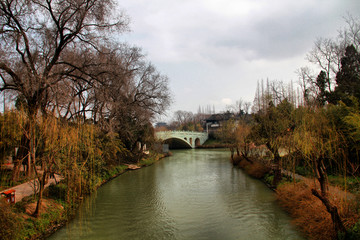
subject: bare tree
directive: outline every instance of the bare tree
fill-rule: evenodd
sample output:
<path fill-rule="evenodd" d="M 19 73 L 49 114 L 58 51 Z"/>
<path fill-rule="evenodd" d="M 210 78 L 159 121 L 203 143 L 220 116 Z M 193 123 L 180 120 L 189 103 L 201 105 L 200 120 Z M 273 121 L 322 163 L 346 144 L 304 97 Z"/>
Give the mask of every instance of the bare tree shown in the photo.
<path fill-rule="evenodd" d="M 193 113 L 188 111 L 179 110 L 175 112 L 174 113 L 174 121 L 178 123 L 178 126 L 180 126 L 192 121 L 193 121 Z"/>
<path fill-rule="evenodd" d="M 307 60 L 311 63 L 316 64 L 322 70 L 326 73 L 326 77 L 328 89 L 330 93 L 333 89 L 334 79 L 336 75 L 340 68 L 340 61 L 343 54 L 344 50 L 339 43 L 334 40 L 325 38 L 319 38 L 315 43 L 313 48 L 307 55 Z"/>
<path fill-rule="evenodd" d="M 122 45 L 118 46 L 114 46 L 106 51 L 101 51 L 106 53 L 98 54 L 97 59 L 98 64 L 94 65 L 91 77 L 82 83 L 87 87 L 86 91 L 81 94 L 86 101 L 82 105 L 94 122 L 99 124 L 102 129 L 107 132 L 117 132 L 128 149 L 131 150 L 135 148 L 136 141 L 141 141 L 143 131 L 147 130 L 149 125 L 149 121 L 166 110 L 171 101 L 168 85 L 168 78 L 164 75 L 160 74 L 152 64 L 146 61 L 144 56 L 139 48 Z M 73 91 L 78 95 L 81 93 L 76 90 Z M 76 102 L 81 99 L 75 99 Z M 95 81 L 90 79 L 96 79 Z"/>
<path fill-rule="evenodd" d="M 230 112 L 234 112 L 236 115 L 243 116 L 249 114 L 250 106 L 251 106 L 251 102 L 244 101 L 241 97 L 240 99 L 235 102 L 235 104 L 228 106 L 228 109 L 226 109 Z"/>
<path fill-rule="evenodd" d="M 348 14 L 348 15 L 344 17 L 347 27 L 344 28 L 339 31 L 339 39 L 341 39 L 341 45 L 344 50 L 347 46 L 352 45 L 356 48 L 355 49 L 359 51 L 360 43 L 360 22 L 359 18 L 353 17 L 352 15 Z"/>
<path fill-rule="evenodd" d="M 64 81 L 62 72 L 72 66 L 62 60 L 64 52 L 70 48 L 80 52 L 90 48 L 97 49 L 99 42 L 105 42 L 104 33 L 111 29 L 122 31 L 127 27 L 127 21 L 122 15 L 110 13 L 115 5 L 111 0 L 69 0 L 65 1 L 55 0 L 0 0 L 0 72 L 1 78 L 0 91 L 11 91 L 23 99 L 23 105 L 29 117 L 29 124 L 25 132 L 29 154 L 28 168 L 35 169 L 36 137 L 35 131 L 36 119 L 39 109 L 47 104 L 47 100 L 52 87 Z"/>
<path fill-rule="evenodd" d="M 299 84 L 301 89 L 303 102 L 306 104 L 313 102 L 316 97 L 316 89 L 314 84 L 315 80 L 315 77 L 313 71 L 308 67 L 302 67 L 296 71 L 299 77 Z"/>
<path fill-rule="evenodd" d="M 127 24 L 122 15 L 114 15 L 114 19 L 109 19 L 108 15 L 113 5 L 112 1 L 86 0 L 77 1 L 73 0 L 63 1 L 55 1 L 51 0 L 41 1 L 32 0 L 32 1 L 0 1 L 1 33 L 1 49 L 2 55 L 0 65 L 2 77 L 1 91 L 8 90 L 12 90 L 25 97 L 26 103 L 30 114 L 34 115 L 44 100 L 48 88 L 63 80 L 59 72 L 70 65 L 66 62 L 62 61 L 62 56 L 63 52 L 70 48 L 80 49 L 82 51 L 89 47 L 97 48 L 99 40 L 104 41 L 104 31 L 113 28 L 122 31 Z"/>
<path fill-rule="evenodd" d="M 340 30 L 336 39 L 328 38 L 320 38 L 315 41 L 313 49 L 307 54 L 307 60 L 313 64 L 320 68 L 320 74 L 323 70 L 325 74 L 324 84 L 325 82 L 325 89 L 319 89 L 317 79 L 318 74 L 313 74 L 309 68 L 301 68 L 298 72 L 303 90 L 305 99 L 309 103 L 319 98 L 319 94 L 323 96 L 324 90 L 329 97 L 333 92 L 336 86 L 336 80 L 335 82 L 336 75 L 339 71 L 341 66 L 341 60 L 345 53 L 346 46 L 353 45 L 358 50 L 360 43 L 360 20 L 349 15 L 345 16 L 346 27 Z"/>
<path fill-rule="evenodd" d="M 244 109 L 245 114 L 249 114 L 250 108 L 252 104 L 250 103 L 252 102 L 246 101 L 248 102 L 244 102 L 243 111 Z"/>

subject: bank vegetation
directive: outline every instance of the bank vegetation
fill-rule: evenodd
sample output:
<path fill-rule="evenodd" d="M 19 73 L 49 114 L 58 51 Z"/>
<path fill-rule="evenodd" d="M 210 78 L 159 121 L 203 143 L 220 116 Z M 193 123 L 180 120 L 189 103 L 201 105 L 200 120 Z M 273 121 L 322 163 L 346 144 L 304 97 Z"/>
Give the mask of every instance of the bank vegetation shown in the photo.
<path fill-rule="evenodd" d="M 360 22 L 350 16 L 347 19 L 347 27 L 341 30 L 337 39 L 319 39 L 308 55 L 309 62 L 314 63 L 322 70 L 316 75 L 307 68 L 299 68 L 300 85 L 301 89 L 295 90 L 292 83 L 288 85 L 278 81 L 263 81 L 259 82 L 254 102 L 251 121 L 239 118 L 227 122 L 223 129 L 226 140 L 233 143 L 231 150 L 233 164 L 242 168 L 250 175 L 262 179 L 275 190 L 280 202 L 284 207 L 294 218 L 294 222 L 305 234 L 310 239 L 360 239 L 360 233 L 360 194 L 360 163 L 359 159 L 360 143 L 360 71 L 359 36 Z"/>
<path fill-rule="evenodd" d="M 0 172 L 1 190 L 36 178 L 38 184 L 36 194 L 14 205 L 1 202 L 0 215 L 0 239 L 28 239 L 43 233 L 55 222 L 66 221 L 84 195 L 91 193 L 106 180 L 124 171 L 126 164 L 148 164 L 159 158 L 151 122 L 157 114 L 163 113 L 171 103 L 167 77 L 159 72 L 145 57 L 140 48 L 117 40 L 123 32 L 128 31 L 129 20 L 112 0 L 47 1 L 0 1 L 0 91 L 4 97 L 4 110 L 0 115 L 1 140 L 0 145 Z M 56 173 L 64 178 L 60 184 L 44 189 L 45 183 Z M 33 208 L 27 208 L 28 204 L 32 204 Z"/>

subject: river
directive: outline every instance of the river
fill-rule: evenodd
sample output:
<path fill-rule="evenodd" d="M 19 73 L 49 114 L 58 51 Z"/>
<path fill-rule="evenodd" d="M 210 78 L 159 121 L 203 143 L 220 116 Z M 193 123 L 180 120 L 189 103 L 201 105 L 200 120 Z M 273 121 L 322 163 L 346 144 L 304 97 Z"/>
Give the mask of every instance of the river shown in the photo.
<path fill-rule="evenodd" d="M 57 239 L 157 239 L 238 239 L 267 239 L 304 239 L 291 223 L 291 219 L 277 204 L 275 194 L 262 183 L 249 177 L 240 170 L 232 167 L 229 159 L 230 153 L 224 150 L 175 150 L 173 156 L 161 160 L 153 165 L 139 170 L 127 172 L 101 187 L 97 192 L 85 199 L 75 218 L 67 225 L 48 238 L 52 240 Z"/>

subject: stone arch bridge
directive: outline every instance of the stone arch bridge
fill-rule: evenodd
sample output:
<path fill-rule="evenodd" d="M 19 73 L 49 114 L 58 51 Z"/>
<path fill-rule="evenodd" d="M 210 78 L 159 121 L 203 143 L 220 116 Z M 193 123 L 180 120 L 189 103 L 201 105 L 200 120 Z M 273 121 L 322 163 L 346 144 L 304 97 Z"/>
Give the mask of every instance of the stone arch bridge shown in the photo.
<path fill-rule="evenodd" d="M 160 131 L 155 133 L 156 138 L 162 141 L 163 143 L 168 144 L 171 149 L 182 148 L 194 148 L 203 144 L 208 138 L 208 134 L 205 132 L 182 131 Z"/>

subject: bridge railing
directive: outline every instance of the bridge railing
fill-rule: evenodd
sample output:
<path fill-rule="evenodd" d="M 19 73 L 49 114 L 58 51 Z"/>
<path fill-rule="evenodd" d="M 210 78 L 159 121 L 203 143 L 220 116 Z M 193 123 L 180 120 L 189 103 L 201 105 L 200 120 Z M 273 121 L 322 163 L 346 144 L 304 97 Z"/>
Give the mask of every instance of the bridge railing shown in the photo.
<path fill-rule="evenodd" d="M 186 131 L 162 131 L 160 132 L 156 132 L 155 135 L 158 138 L 166 138 L 170 136 L 186 137 L 190 137 L 190 136 L 194 137 L 198 137 L 202 138 L 206 137 L 207 139 L 208 135 L 206 132 L 202 132 Z"/>
<path fill-rule="evenodd" d="M 208 138 L 208 133 L 206 132 L 185 131 L 184 131 L 158 131 L 160 132 L 155 132 L 155 137 L 160 140 L 165 140 L 169 139 L 174 138 L 180 139 L 188 144 L 193 148 L 197 145 L 199 144 L 196 139 L 200 139 L 200 144 L 203 144 Z"/>
<path fill-rule="evenodd" d="M 207 135 L 207 132 L 203 132 L 191 131 L 176 131 L 171 130 L 167 131 L 163 131 L 155 132 L 155 134 L 160 133 L 181 133 L 192 134 Z"/>

